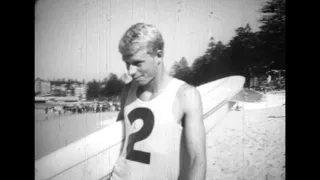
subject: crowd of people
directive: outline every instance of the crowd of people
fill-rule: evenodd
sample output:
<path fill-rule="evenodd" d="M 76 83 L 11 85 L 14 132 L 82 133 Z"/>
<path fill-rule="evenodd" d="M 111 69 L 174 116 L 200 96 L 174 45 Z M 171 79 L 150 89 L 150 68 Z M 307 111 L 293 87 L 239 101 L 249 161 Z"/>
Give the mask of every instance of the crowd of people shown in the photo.
<path fill-rule="evenodd" d="M 46 107 L 45 110 L 45 114 L 53 113 L 60 114 L 74 114 L 79 113 L 77 114 L 83 113 L 92 112 L 96 113 L 101 112 L 115 111 L 119 111 L 120 110 L 120 106 L 119 103 L 110 101 L 110 102 L 89 103 L 86 104 L 82 103 L 81 103 L 70 105 L 58 105 L 50 107 Z"/>
<path fill-rule="evenodd" d="M 277 77 L 272 80 L 270 75 L 265 77 L 259 77 L 261 78 L 256 77 L 252 78 L 250 84 L 250 88 L 259 92 L 268 93 L 266 92 L 275 91 L 284 90 L 285 88 L 286 80 L 285 82 L 285 77 Z"/>

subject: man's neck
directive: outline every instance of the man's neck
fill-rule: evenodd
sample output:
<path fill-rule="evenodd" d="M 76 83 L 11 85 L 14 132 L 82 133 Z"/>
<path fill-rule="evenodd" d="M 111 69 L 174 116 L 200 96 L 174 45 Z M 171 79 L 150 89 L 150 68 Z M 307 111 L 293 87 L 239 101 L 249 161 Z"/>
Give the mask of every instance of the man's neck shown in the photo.
<path fill-rule="evenodd" d="M 157 75 L 151 82 L 146 85 L 141 87 L 142 92 L 145 91 L 147 91 L 153 94 L 156 94 L 160 92 L 158 91 L 162 91 L 163 88 L 167 83 L 170 78 L 169 74 L 164 71 L 160 71 Z"/>

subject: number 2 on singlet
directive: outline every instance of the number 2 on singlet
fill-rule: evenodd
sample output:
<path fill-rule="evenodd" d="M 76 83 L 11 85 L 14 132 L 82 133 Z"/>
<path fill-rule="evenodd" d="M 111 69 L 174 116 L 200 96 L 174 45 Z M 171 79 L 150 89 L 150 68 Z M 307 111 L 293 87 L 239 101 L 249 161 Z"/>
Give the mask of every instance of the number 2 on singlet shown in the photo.
<path fill-rule="evenodd" d="M 127 148 L 127 154 L 126 159 L 142 163 L 149 164 L 150 164 L 150 158 L 151 154 L 147 152 L 142 151 L 134 150 L 134 144 L 139 141 L 141 141 L 147 138 L 151 133 L 154 126 L 154 116 L 151 110 L 147 108 L 136 108 L 128 114 L 128 118 L 131 124 L 138 119 L 142 119 L 143 123 L 143 124 L 142 128 L 138 131 L 129 135 L 128 143 Z"/>

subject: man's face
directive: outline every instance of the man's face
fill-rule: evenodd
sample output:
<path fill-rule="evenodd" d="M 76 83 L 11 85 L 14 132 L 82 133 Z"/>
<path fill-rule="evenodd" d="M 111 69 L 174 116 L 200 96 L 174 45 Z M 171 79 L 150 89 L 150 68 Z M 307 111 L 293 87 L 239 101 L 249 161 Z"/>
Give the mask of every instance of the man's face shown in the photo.
<path fill-rule="evenodd" d="M 124 56 L 123 59 L 126 64 L 127 69 L 129 74 L 132 78 L 135 81 L 140 85 L 146 85 L 152 81 L 155 77 L 158 69 L 158 60 L 159 60 L 157 56 L 153 56 L 150 54 L 148 54 L 146 48 L 145 50 L 141 50 L 139 51 L 135 54 L 131 56 Z"/>

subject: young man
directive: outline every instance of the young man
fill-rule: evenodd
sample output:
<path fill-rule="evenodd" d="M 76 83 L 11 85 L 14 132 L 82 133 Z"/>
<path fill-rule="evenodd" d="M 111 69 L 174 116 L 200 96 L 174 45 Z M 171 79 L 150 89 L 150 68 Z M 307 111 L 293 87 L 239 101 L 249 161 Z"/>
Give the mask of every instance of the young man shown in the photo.
<path fill-rule="evenodd" d="M 202 117 L 202 104 L 200 95 L 196 88 L 180 80 L 173 78 L 165 71 L 163 57 L 164 42 L 160 33 L 154 26 L 142 23 L 137 23 L 129 28 L 125 33 L 120 41 L 119 50 L 127 67 L 128 72 L 132 79 L 131 83 L 127 84 L 122 93 L 121 104 L 121 109 L 119 113 L 118 120 L 124 120 L 125 130 L 125 142 L 120 156 L 116 163 L 110 179 L 113 180 L 175 180 L 179 179 L 188 180 L 204 180 L 206 173 L 206 153 L 205 132 Z"/>

